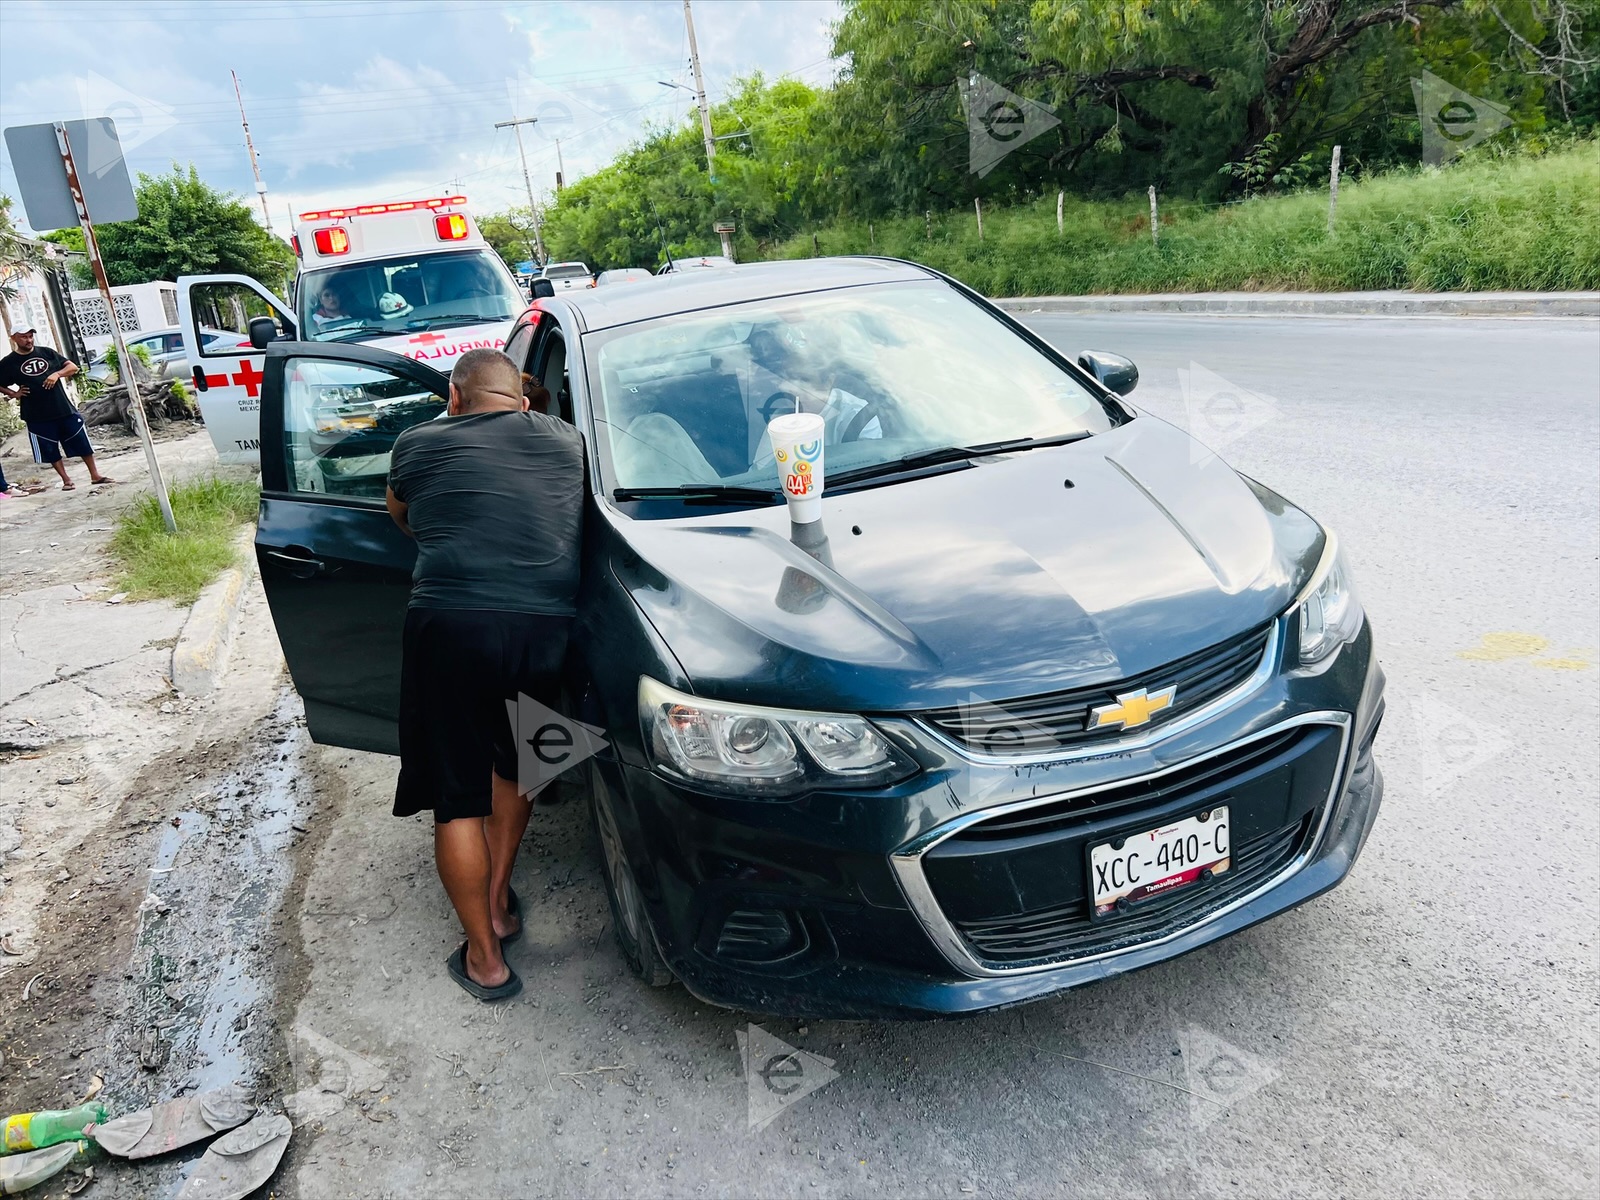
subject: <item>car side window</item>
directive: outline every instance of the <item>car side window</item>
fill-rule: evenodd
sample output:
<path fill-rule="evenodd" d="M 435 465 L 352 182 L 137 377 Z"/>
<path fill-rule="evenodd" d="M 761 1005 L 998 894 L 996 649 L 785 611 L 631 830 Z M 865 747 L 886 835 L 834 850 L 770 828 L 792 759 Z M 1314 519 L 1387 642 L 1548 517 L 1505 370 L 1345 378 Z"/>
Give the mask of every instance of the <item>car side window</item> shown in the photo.
<path fill-rule="evenodd" d="M 276 336 L 285 337 L 293 327 L 292 321 L 254 290 L 244 285 L 228 282 L 205 282 L 193 285 L 190 290 L 190 302 L 195 325 L 216 330 L 237 332 L 242 337 L 248 334 L 249 319 L 263 315 L 272 316 L 276 326 Z M 249 349 L 229 340 L 203 341 L 198 349 L 203 357 L 224 356 L 236 357 Z"/>
<path fill-rule="evenodd" d="M 535 332 L 538 327 L 536 323 L 530 321 L 518 325 L 505 345 L 504 351 L 522 371 L 530 371 L 529 355 Z"/>
<path fill-rule="evenodd" d="M 536 355 L 538 364 L 533 372 L 551 393 L 554 410 L 552 414 L 571 424 L 574 420 L 573 406 L 567 366 L 567 349 L 565 340 L 559 329 L 552 325 Z"/>
<path fill-rule="evenodd" d="M 379 367 L 307 357 L 290 358 L 284 365 L 284 447 L 290 491 L 383 500 L 393 443 L 406 428 L 441 415 L 448 400 L 413 379 Z"/>

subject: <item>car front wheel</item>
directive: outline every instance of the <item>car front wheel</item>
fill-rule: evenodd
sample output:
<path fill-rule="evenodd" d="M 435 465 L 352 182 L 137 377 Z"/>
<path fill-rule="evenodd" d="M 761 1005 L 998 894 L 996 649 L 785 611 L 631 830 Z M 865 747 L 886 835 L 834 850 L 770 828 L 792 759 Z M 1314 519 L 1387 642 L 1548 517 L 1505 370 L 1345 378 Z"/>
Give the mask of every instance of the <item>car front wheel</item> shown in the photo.
<path fill-rule="evenodd" d="M 612 808 L 609 792 L 597 763 L 591 759 L 589 770 L 593 821 L 600 846 L 603 872 L 616 940 L 631 971 L 649 985 L 657 988 L 671 983 L 674 977 L 660 955 L 645 909 L 643 899 L 625 855 Z"/>

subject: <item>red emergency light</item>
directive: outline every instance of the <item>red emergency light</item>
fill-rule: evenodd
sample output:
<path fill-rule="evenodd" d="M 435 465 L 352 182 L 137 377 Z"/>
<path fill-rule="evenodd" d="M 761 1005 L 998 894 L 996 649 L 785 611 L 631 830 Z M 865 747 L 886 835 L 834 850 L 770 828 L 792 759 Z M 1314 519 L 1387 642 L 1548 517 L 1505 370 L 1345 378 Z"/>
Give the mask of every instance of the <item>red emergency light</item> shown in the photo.
<path fill-rule="evenodd" d="M 434 223 L 437 237 L 441 240 L 458 240 L 466 238 L 469 233 L 467 218 L 463 214 L 453 213 L 435 217 Z"/>
<path fill-rule="evenodd" d="M 348 232 L 339 226 L 314 230 L 313 238 L 316 249 L 319 254 L 326 256 L 342 255 L 348 253 L 350 248 Z"/>
<path fill-rule="evenodd" d="M 308 221 L 347 218 L 356 216 L 460 206 L 467 204 L 467 197 L 460 195 L 430 199 L 306 212 L 300 214 L 301 220 Z"/>
<path fill-rule="evenodd" d="M 298 236 L 292 234 L 290 238 L 291 247 L 296 257 L 301 259 L 302 255 L 300 240 Z"/>

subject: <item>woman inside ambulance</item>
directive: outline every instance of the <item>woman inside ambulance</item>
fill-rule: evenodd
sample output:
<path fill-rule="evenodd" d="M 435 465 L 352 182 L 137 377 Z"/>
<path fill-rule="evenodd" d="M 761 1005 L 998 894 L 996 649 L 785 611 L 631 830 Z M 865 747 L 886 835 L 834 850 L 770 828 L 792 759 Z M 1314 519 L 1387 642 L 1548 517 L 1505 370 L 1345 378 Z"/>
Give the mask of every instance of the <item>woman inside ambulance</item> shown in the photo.
<path fill-rule="evenodd" d="M 318 330 L 324 329 L 362 319 L 359 315 L 351 311 L 351 307 L 345 295 L 344 284 L 335 276 L 323 283 L 318 294 L 318 304 L 310 315 Z"/>

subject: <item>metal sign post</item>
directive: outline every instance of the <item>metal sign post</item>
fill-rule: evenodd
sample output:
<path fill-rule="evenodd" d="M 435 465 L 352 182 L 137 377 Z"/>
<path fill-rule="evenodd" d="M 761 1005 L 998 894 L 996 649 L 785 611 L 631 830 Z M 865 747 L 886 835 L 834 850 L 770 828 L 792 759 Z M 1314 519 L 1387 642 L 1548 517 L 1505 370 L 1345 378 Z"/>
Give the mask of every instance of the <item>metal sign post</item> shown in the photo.
<path fill-rule="evenodd" d="M 107 309 L 112 335 L 118 352 L 119 372 L 128 390 L 130 415 L 143 447 L 153 486 L 167 530 L 176 533 L 176 526 L 166 486 L 160 468 L 145 413 L 133 362 L 123 336 L 72 150 L 66 125 L 57 121 L 54 126 L 67 180 L 84 237 L 86 249 L 96 282 Z"/>

